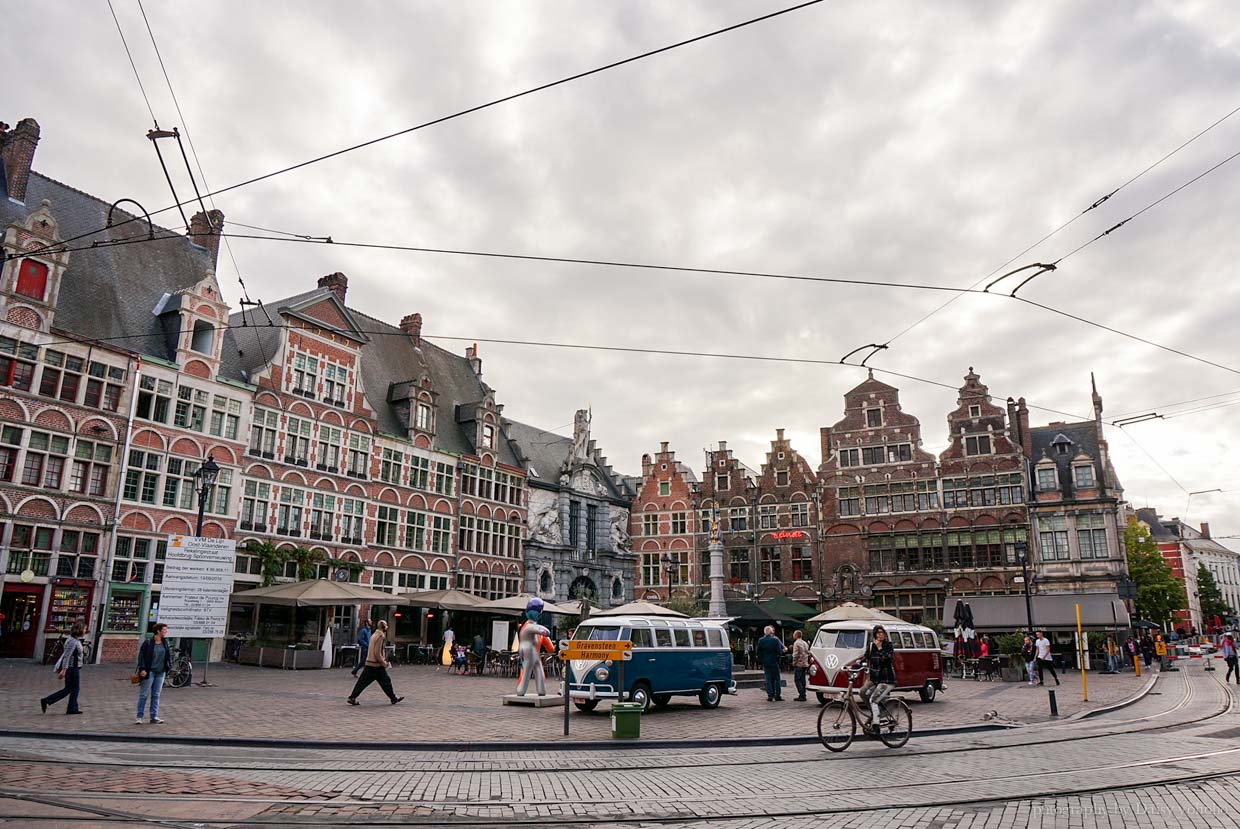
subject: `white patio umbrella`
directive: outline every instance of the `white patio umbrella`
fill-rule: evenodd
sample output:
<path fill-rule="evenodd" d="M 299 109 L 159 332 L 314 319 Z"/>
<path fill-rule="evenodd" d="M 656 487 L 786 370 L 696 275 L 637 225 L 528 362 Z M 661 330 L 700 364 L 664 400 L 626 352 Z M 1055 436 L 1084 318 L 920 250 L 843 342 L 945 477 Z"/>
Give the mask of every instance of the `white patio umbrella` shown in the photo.
<path fill-rule="evenodd" d="M 637 601 L 612 608 L 593 611 L 591 617 L 602 616 L 635 615 L 689 618 L 686 614 L 646 601 Z"/>
<path fill-rule="evenodd" d="M 846 602 L 838 606 L 808 619 L 806 623 L 823 623 L 841 621 L 865 621 L 898 622 L 903 621 L 893 615 L 852 602 Z"/>
<path fill-rule="evenodd" d="M 481 605 L 486 604 L 487 600 L 474 594 L 455 589 L 443 589 L 399 594 L 397 603 L 418 607 L 425 607 L 459 611 L 472 611 L 481 609 Z"/>
<path fill-rule="evenodd" d="M 368 588 L 352 583 L 315 579 L 235 592 L 230 597 L 232 602 L 277 605 L 299 607 L 319 607 L 362 604 L 384 604 L 389 605 L 398 603 L 396 597 L 389 593 Z"/>
<path fill-rule="evenodd" d="M 493 612 L 508 615 L 520 615 L 525 611 L 529 601 L 534 597 L 528 593 L 485 602 L 478 606 L 478 610 Z M 554 603 L 544 600 L 544 612 L 564 615 L 568 615 L 575 612 Z"/>

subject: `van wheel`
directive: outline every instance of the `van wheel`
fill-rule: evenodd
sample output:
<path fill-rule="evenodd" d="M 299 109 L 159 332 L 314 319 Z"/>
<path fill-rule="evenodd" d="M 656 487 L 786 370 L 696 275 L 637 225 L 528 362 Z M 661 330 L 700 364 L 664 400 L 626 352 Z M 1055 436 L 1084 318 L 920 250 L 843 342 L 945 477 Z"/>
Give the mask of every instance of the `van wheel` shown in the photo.
<path fill-rule="evenodd" d="M 931 682 L 927 681 L 923 687 L 918 691 L 920 699 L 922 703 L 928 703 L 933 702 L 936 696 L 936 688 Z"/>
<path fill-rule="evenodd" d="M 719 686 L 714 684 L 708 684 L 699 692 L 699 700 L 701 707 L 708 709 L 713 709 L 719 706 L 722 694 Z"/>
<path fill-rule="evenodd" d="M 589 713 L 595 710 L 598 704 L 599 700 L 595 699 L 593 700 L 586 700 L 574 702 L 578 710 L 584 713 Z"/>
<path fill-rule="evenodd" d="M 652 700 L 652 694 L 651 689 L 648 683 L 644 681 L 640 681 L 634 684 L 630 692 L 630 700 L 628 701 L 641 705 L 641 712 L 644 714 L 648 712 L 651 706 Z"/>
<path fill-rule="evenodd" d="M 653 695 L 652 700 L 655 706 L 662 708 L 667 706 L 671 700 L 671 695 L 667 694 L 661 694 L 659 695 Z"/>
<path fill-rule="evenodd" d="M 825 694 L 821 692 L 816 692 L 816 697 L 819 705 L 822 706 L 826 705 L 830 698 Z"/>

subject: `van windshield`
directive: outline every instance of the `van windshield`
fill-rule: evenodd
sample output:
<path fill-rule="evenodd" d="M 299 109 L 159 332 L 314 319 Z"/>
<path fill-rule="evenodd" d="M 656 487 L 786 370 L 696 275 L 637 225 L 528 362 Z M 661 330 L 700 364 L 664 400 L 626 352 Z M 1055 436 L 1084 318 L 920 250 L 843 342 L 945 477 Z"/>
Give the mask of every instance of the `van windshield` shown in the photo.
<path fill-rule="evenodd" d="M 829 630 L 823 629 L 818 632 L 814 646 L 820 648 L 861 649 L 865 647 L 867 631 L 861 629 Z"/>
<path fill-rule="evenodd" d="M 620 628 L 611 626 L 593 625 L 580 625 L 574 632 L 573 640 L 579 641 L 588 640 L 616 640 L 620 639 Z"/>

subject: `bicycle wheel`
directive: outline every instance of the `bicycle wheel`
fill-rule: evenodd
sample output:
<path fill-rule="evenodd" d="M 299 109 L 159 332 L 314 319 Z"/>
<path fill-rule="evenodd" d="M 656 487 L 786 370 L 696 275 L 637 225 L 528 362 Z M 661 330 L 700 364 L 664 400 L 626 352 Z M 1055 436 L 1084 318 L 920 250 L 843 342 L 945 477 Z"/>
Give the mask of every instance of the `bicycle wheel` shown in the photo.
<path fill-rule="evenodd" d="M 912 722 L 911 708 L 902 700 L 885 700 L 880 707 L 880 720 L 878 728 L 878 736 L 885 745 L 891 748 L 899 748 L 905 745 L 911 736 Z"/>
<path fill-rule="evenodd" d="M 855 737 L 857 726 L 856 718 L 852 710 L 844 701 L 832 700 L 821 708 L 817 724 L 819 738 L 827 749 L 834 752 L 841 752 L 849 746 Z"/>
<path fill-rule="evenodd" d="M 168 685 L 175 688 L 181 688 L 189 685 L 192 678 L 192 663 L 187 659 L 180 658 L 174 661 L 170 671 L 168 672 L 167 681 Z"/>

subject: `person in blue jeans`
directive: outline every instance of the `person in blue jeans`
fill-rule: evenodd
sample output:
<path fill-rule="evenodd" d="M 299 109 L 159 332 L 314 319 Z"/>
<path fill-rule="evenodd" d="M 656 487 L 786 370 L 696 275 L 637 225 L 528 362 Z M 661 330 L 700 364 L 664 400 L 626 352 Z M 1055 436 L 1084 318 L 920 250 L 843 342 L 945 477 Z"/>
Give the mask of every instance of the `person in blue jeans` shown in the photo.
<path fill-rule="evenodd" d="M 371 619 L 364 619 L 362 623 L 357 635 L 357 644 L 359 649 L 356 661 L 351 673 L 355 678 L 364 666 L 368 651 L 372 633 L 371 628 Z"/>
<path fill-rule="evenodd" d="M 150 698 L 150 724 L 160 724 L 165 722 L 158 717 L 160 695 L 166 673 L 170 670 L 172 661 L 172 652 L 165 640 L 167 624 L 157 623 L 154 628 L 153 636 L 143 642 L 139 649 L 137 666 L 140 684 L 135 724 L 142 724 L 148 698 Z"/>
<path fill-rule="evenodd" d="M 787 649 L 779 639 L 774 636 L 775 630 L 773 626 L 765 626 L 764 635 L 758 642 L 756 650 L 763 667 L 765 684 L 768 697 L 768 701 L 782 701 L 782 682 L 779 661 L 781 655 L 785 653 Z"/>
<path fill-rule="evenodd" d="M 54 667 L 64 684 L 61 690 L 40 700 L 42 712 L 46 713 L 47 707 L 68 696 L 66 715 L 80 715 L 82 712 L 79 706 L 80 672 L 83 662 L 83 650 L 80 640 L 84 633 L 84 627 L 80 622 L 72 626 L 69 637 L 65 642 L 63 652 Z"/>

